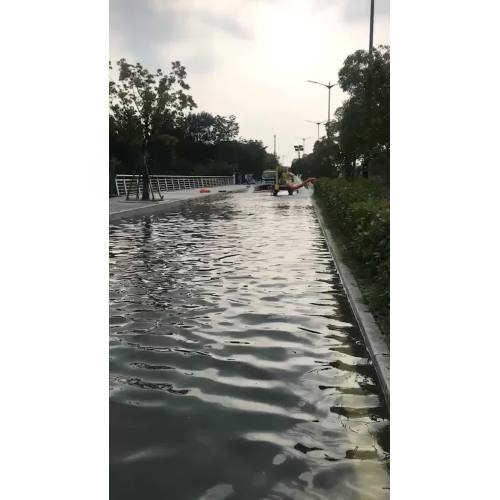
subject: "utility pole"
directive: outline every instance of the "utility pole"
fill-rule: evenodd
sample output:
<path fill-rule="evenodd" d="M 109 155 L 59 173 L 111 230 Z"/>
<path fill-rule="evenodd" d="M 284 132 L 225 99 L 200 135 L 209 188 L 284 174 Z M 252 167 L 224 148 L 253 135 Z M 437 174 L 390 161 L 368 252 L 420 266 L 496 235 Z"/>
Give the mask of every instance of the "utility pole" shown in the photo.
<path fill-rule="evenodd" d="M 274 155 L 276 158 L 276 135 L 275 133 L 273 137 L 274 139 Z"/>
<path fill-rule="evenodd" d="M 371 0 L 370 22 L 370 26 L 369 45 L 369 51 L 371 54 L 373 47 L 373 37 L 374 17 L 374 0 Z"/>

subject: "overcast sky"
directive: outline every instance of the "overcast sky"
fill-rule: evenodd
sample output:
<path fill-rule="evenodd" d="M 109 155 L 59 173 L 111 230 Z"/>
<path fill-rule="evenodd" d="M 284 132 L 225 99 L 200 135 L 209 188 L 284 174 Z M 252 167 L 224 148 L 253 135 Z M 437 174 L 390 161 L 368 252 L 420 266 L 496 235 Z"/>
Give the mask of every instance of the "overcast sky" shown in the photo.
<path fill-rule="evenodd" d="M 311 137 L 306 143 L 306 152 L 310 152 L 317 135 L 317 126 L 306 121 L 327 120 L 327 88 L 306 82 L 310 79 L 322 82 L 336 81 L 338 71 L 347 55 L 358 49 L 368 49 L 370 0 L 110 0 L 110 60 L 114 62 L 124 56 L 129 62 L 140 62 L 151 70 L 158 68 L 169 70 L 171 60 L 179 60 L 186 68 L 192 95 L 200 110 L 223 115 L 235 114 L 240 127 L 240 136 L 247 139 L 260 139 L 273 152 L 273 134 L 277 134 L 277 151 L 284 163 L 289 164 L 295 155 L 293 145 L 303 142 L 297 137 Z M 374 45 L 389 44 L 389 0 L 375 0 Z M 331 114 L 342 103 L 343 95 L 335 86 L 332 90 Z"/>

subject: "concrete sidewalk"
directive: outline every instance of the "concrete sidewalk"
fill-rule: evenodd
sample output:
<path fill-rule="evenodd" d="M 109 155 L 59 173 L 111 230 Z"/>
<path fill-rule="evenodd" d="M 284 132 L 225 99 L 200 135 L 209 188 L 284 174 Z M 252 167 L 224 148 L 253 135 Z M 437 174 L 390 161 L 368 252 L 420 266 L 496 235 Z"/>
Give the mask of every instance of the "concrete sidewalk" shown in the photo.
<path fill-rule="evenodd" d="M 126 197 L 117 197 L 109 199 L 109 220 L 114 221 L 122 218 L 152 213 L 172 208 L 183 202 L 196 199 L 211 198 L 215 196 L 223 196 L 229 193 L 243 192 L 250 188 L 245 185 L 225 185 L 219 186 L 209 187 L 210 193 L 200 193 L 200 188 L 185 190 L 162 192 L 164 196 L 163 200 L 159 201 L 147 201 L 137 200 L 133 195 L 127 202 Z M 158 198 L 157 192 L 154 198 Z"/>

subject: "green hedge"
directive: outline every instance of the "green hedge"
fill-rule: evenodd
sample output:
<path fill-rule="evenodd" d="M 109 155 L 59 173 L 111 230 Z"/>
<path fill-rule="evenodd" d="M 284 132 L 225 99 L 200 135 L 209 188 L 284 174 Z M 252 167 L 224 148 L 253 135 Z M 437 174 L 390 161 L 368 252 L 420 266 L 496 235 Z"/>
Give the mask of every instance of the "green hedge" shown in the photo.
<path fill-rule="evenodd" d="M 386 189 L 377 181 L 366 179 L 347 180 L 322 178 L 314 185 L 315 196 L 327 220 L 345 253 L 344 258 L 352 267 L 370 309 L 385 334 L 389 335 L 389 313 L 390 291 L 389 273 L 390 251 L 390 204 Z"/>

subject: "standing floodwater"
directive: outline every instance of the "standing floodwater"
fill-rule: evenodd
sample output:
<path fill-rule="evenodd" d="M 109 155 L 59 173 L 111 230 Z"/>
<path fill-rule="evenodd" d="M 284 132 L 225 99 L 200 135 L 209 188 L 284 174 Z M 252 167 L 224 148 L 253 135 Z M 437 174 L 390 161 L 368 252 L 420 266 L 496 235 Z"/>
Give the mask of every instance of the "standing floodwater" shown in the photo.
<path fill-rule="evenodd" d="M 112 499 L 170 500 L 221 499 L 385 499 L 389 497 L 388 416 L 375 379 L 375 374 L 320 230 L 307 191 L 293 197 L 247 192 L 217 200 L 188 203 L 176 212 L 125 220 L 110 225 L 110 488 Z"/>

